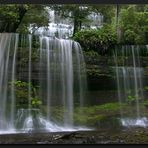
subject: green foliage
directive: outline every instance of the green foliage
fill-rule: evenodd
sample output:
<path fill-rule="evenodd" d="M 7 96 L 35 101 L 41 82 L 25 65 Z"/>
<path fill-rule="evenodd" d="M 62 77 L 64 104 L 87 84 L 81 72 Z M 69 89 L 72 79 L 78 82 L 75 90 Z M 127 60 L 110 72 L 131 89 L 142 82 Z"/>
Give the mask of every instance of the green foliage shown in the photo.
<path fill-rule="evenodd" d="M 91 29 L 92 30 L 84 30 L 77 32 L 73 38 L 80 43 L 84 51 L 88 51 L 92 50 L 99 53 L 99 54 L 103 55 L 107 53 L 108 53 L 109 49 L 113 47 L 114 44 L 116 44 L 116 34 L 112 27 L 110 26 L 105 26 L 100 29 L 95 30 Z"/>
<path fill-rule="evenodd" d="M 125 42 L 128 44 L 134 44 L 135 43 L 135 39 L 137 35 L 136 34 L 135 32 L 129 29 L 127 30 L 125 30 L 124 34 Z"/>
<path fill-rule="evenodd" d="M 17 107 L 19 108 L 23 107 L 21 108 L 27 108 L 28 104 L 28 83 L 27 82 L 17 81 L 12 82 L 14 81 L 12 81 L 9 83 L 10 85 L 9 84 L 10 90 L 13 85 L 15 89 L 16 104 Z"/>
<path fill-rule="evenodd" d="M 129 95 L 128 97 L 127 95 L 127 102 L 128 104 L 132 104 L 135 103 L 136 99 L 136 97 L 134 96 Z"/>
<path fill-rule="evenodd" d="M 148 86 L 146 86 L 145 85 L 144 90 L 148 91 Z"/>
<path fill-rule="evenodd" d="M 14 90 L 15 88 L 14 92 L 16 99 L 16 107 L 19 108 L 28 108 L 29 106 L 29 101 L 31 102 L 31 107 L 34 108 L 39 108 L 40 106 L 41 104 L 42 106 L 42 102 L 37 96 L 36 87 L 35 87 L 30 83 L 25 82 L 21 81 L 12 81 L 9 83 L 9 87 L 11 91 L 11 87 L 14 86 Z M 29 100 L 28 90 L 29 86 L 31 87 L 31 100 Z"/>
<path fill-rule="evenodd" d="M 31 98 L 31 106 L 34 108 L 39 108 L 40 106 L 41 104 L 42 106 L 42 101 L 38 98 Z"/>
<path fill-rule="evenodd" d="M 91 68 L 88 69 L 87 67 L 87 75 L 95 77 L 99 77 L 100 76 L 100 72 L 102 72 L 97 68 L 99 67 L 92 67 L 94 68 L 89 69 Z"/>
<path fill-rule="evenodd" d="M 138 95 L 141 93 L 141 89 L 139 89 L 141 88 L 137 89 L 137 93 L 139 94 L 136 94 L 134 90 L 128 90 L 126 93 L 127 96 L 126 103 L 131 105 L 136 103 L 138 101 L 139 102 L 143 102 L 143 98 L 142 100 L 141 95 Z"/>
<path fill-rule="evenodd" d="M 42 26 L 47 26 L 48 24 L 48 17 L 47 12 L 44 5 L 40 5 L 18 4 L 7 4 L 5 5 L 1 4 L 0 7 L 0 32 L 14 32 L 25 33 L 29 33 L 29 32 L 28 28 L 30 24 L 32 24 L 34 25 L 34 29 L 39 27 Z"/>
<path fill-rule="evenodd" d="M 83 51 L 83 53 L 85 57 L 94 58 L 99 58 L 100 56 L 98 53 L 92 50 L 90 51 Z"/>
<path fill-rule="evenodd" d="M 28 6 L 27 5 L 13 4 L 5 4 L 7 5 L 1 4 L 0 7 L 0 32 L 16 32 L 16 30 L 20 23 L 24 15 L 28 9 Z"/>
<path fill-rule="evenodd" d="M 148 107 L 148 100 L 145 100 L 143 104 L 144 104 L 145 107 Z"/>
<path fill-rule="evenodd" d="M 74 121 L 77 123 L 81 124 L 94 125 L 98 124 L 98 122 L 100 122 L 101 120 L 101 122 L 110 116 L 116 116 L 120 110 L 120 106 L 121 107 L 119 103 L 108 103 L 100 105 L 99 105 L 87 107 L 80 108 L 76 108 L 75 110 L 74 117 Z"/>
<path fill-rule="evenodd" d="M 28 5 L 29 8 L 28 9 L 25 15 L 22 20 L 21 24 L 20 25 L 17 29 L 17 32 L 22 33 L 31 33 L 33 34 L 39 27 L 44 26 L 48 26 L 49 21 L 48 18 L 48 13 L 46 9 L 45 10 L 45 6 L 41 5 Z M 30 24 L 32 24 L 32 28 L 29 32 L 28 28 Z"/>
<path fill-rule="evenodd" d="M 142 102 L 142 100 L 139 95 L 137 98 L 136 95 L 128 95 L 127 98 L 126 102 L 131 105 L 136 103 L 138 100 L 138 102 Z"/>
<path fill-rule="evenodd" d="M 148 11 L 145 11 L 144 7 L 139 9 L 138 10 L 137 5 L 130 5 L 126 8 L 121 9 L 120 18 L 119 26 L 120 26 L 123 36 L 122 40 L 121 42 L 125 44 L 147 44 L 147 38 L 146 38 L 148 31 L 148 26 L 147 28 L 148 20 Z"/>
<path fill-rule="evenodd" d="M 24 65 L 28 64 L 29 60 L 29 48 L 28 50 L 25 46 L 24 48 L 19 48 L 18 51 L 18 55 L 20 55 L 16 58 L 18 58 L 18 65 L 21 66 L 26 66 Z M 39 60 L 39 50 L 35 49 L 37 48 L 32 48 L 32 50 L 31 59 L 32 63 L 40 61 Z"/>
<path fill-rule="evenodd" d="M 146 100 L 143 102 L 144 106 L 148 107 L 148 100 Z M 146 86 L 145 85 L 144 90 L 148 91 L 148 86 Z"/>
<path fill-rule="evenodd" d="M 20 56 L 19 63 L 21 66 L 22 66 L 27 64 L 29 60 L 29 57 L 27 53 L 25 52 L 26 57 L 21 58 Z M 31 58 L 32 62 L 38 62 L 39 60 L 39 56 L 35 50 L 33 50 L 32 53 L 32 57 Z M 22 53 L 23 53 L 23 52 L 22 51 Z"/>
<path fill-rule="evenodd" d="M 119 103 L 105 103 L 107 104 L 98 105 L 100 106 L 95 106 L 95 109 L 98 110 L 102 110 L 108 112 L 108 111 L 113 112 L 119 111 L 121 106 L 120 105 Z"/>
<path fill-rule="evenodd" d="M 5 20 L 12 21 L 17 21 L 18 15 L 18 11 L 17 13 L 18 9 L 17 5 L 10 5 L 12 4 L 6 5 L 2 5 L 1 3 L 0 8 L 0 17 L 1 21 L 5 21 L 4 20 L 5 17 Z"/>

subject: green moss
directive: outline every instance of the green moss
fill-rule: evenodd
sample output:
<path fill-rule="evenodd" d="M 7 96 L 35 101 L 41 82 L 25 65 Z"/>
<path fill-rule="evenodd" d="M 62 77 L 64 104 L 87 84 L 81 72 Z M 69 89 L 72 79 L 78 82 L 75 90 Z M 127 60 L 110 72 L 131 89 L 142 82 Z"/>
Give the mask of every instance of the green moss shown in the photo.
<path fill-rule="evenodd" d="M 91 113 L 88 113 L 88 112 L 84 114 L 80 114 L 76 113 L 74 115 L 74 120 L 75 124 L 92 125 L 96 125 L 96 123 L 104 118 L 105 116 L 100 114 L 99 116 L 99 114 L 92 115 L 92 112 L 91 110 Z M 93 113 L 94 114 L 94 111 Z"/>
<path fill-rule="evenodd" d="M 107 104 L 92 106 L 88 107 L 84 107 L 80 108 L 78 106 L 75 110 L 74 115 L 74 119 L 75 123 L 80 124 L 91 125 L 95 125 L 100 121 L 102 121 L 110 116 L 114 116 L 118 115 L 120 110 L 120 106 L 119 103 L 105 103 Z"/>
<path fill-rule="evenodd" d="M 107 103 L 102 105 L 96 106 L 95 107 L 96 109 L 101 110 L 113 111 L 117 111 L 121 108 L 120 107 L 119 103 Z"/>
<path fill-rule="evenodd" d="M 89 125 L 93 125 L 98 123 L 98 121 L 100 121 L 104 119 L 106 117 L 103 115 L 97 115 L 93 116 L 90 116 L 87 121 L 91 124 Z"/>

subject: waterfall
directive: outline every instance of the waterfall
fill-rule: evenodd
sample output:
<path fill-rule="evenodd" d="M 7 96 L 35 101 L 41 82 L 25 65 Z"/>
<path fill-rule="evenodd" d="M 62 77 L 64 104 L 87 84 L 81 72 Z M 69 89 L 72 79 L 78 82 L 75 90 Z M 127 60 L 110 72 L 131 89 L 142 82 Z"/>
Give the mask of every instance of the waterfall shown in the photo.
<path fill-rule="evenodd" d="M 29 101 L 28 108 L 31 108 L 31 75 L 32 69 L 31 64 L 32 50 L 32 38 L 31 40 L 32 36 L 30 35 L 28 36 L 29 42 L 29 58 L 28 71 L 28 99 Z M 31 113 L 29 111 L 29 117 Z"/>
<path fill-rule="evenodd" d="M 11 101 L 10 99 L 11 103 L 11 108 L 10 113 L 11 111 L 11 117 L 10 115 L 11 119 L 10 118 L 11 121 L 11 125 L 15 124 L 14 123 L 15 108 L 16 103 L 14 102 L 16 102 L 15 95 L 15 88 L 14 83 L 16 79 L 15 75 L 16 71 L 16 57 L 18 46 L 18 37 L 19 37 L 17 33 L 15 36 L 15 38 L 14 51 L 12 65 L 12 73 L 11 80 L 12 84 L 11 89 Z"/>
<path fill-rule="evenodd" d="M 80 44 L 74 41 L 44 36 L 36 36 L 36 41 L 39 45 L 38 47 L 34 47 L 34 41 L 32 35 L 22 35 L 11 33 L 1 33 L 0 36 L 0 132 L 4 130 L 11 133 L 12 131 L 19 132 L 23 132 L 43 130 L 48 131 L 65 131 L 82 130 L 85 128 L 76 127 L 74 121 L 74 109 L 75 105 L 82 107 L 84 103 L 85 90 L 87 89 L 85 63 L 82 50 Z M 57 109 L 60 113 L 60 119 L 57 119 L 53 109 Z M 40 107 L 35 106 L 32 101 L 36 101 L 40 103 Z M 38 58 L 34 62 L 34 56 Z M 33 88 L 33 84 L 37 86 L 37 88 Z M 23 94 L 23 98 L 18 96 Z"/>
<path fill-rule="evenodd" d="M 62 17 L 62 15 L 57 14 L 56 11 L 52 10 L 48 7 L 46 7 L 47 13 L 48 11 L 49 21 L 48 26 L 44 27 L 44 26 L 38 28 L 33 26 L 35 25 L 30 25 L 29 29 L 30 33 L 33 33 L 33 31 L 35 35 L 42 35 L 51 37 L 55 37 L 68 39 L 68 38 L 72 37 L 74 29 L 74 24 L 71 12 L 68 14 L 66 14 L 70 16 L 66 18 Z M 103 26 L 103 22 L 104 18 L 102 14 L 101 16 L 101 13 L 92 12 L 87 16 L 87 20 L 88 18 L 89 22 L 83 22 L 82 25 L 82 29 L 90 28 L 94 29 L 101 28 Z M 84 7 L 80 9 L 85 9 Z"/>
<path fill-rule="evenodd" d="M 15 98 L 14 87 L 14 83 L 12 83 L 11 88 L 11 92 L 9 96 L 8 94 L 8 88 L 9 88 L 8 84 L 10 80 L 13 82 L 15 81 L 16 62 L 16 56 L 18 44 L 18 34 L 13 34 L 3 33 L 5 34 L 0 33 L 0 131 L 7 130 L 12 130 L 14 129 L 14 125 L 15 105 Z M 11 69 L 11 75 L 9 78 L 9 73 Z"/>
<path fill-rule="evenodd" d="M 69 18 L 63 18 L 55 13 L 55 11 L 50 9 L 49 7 L 45 8 L 47 9 L 49 17 L 49 22 L 47 27 L 40 27 L 33 33 L 36 35 L 41 35 L 53 37 L 64 38 L 66 39 L 72 36 L 73 32 L 73 24 L 71 19 Z M 31 24 L 29 29 L 31 33 L 33 32 L 34 28 L 34 26 L 33 28 Z"/>
<path fill-rule="evenodd" d="M 123 45 L 121 49 L 117 48 L 114 53 L 114 59 L 116 67 L 115 66 L 116 72 L 117 88 L 118 92 L 118 96 L 119 102 L 121 106 L 121 111 L 120 109 L 121 116 L 121 120 L 123 125 L 128 126 L 141 126 L 146 125 L 147 120 L 143 117 L 143 113 L 141 108 L 142 106 L 141 102 L 144 100 L 143 91 L 144 85 L 143 87 L 144 70 L 140 62 L 140 46 L 128 45 L 124 46 Z M 134 107 L 136 109 L 130 111 L 127 118 L 127 115 L 124 115 L 124 111 L 122 107 L 123 103 L 127 103 L 131 105 L 131 109 L 132 108 Z"/>
<path fill-rule="evenodd" d="M 48 112 L 47 116 L 50 120 L 51 114 L 51 110 L 52 102 L 54 105 L 54 100 L 59 97 L 59 100 L 57 100 L 59 106 L 63 106 L 64 111 L 63 116 L 63 121 L 65 126 L 69 125 L 73 125 L 73 120 L 74 98 L 74 81 L 77 81 L 77 86 L 79 89 L 79 97 L 80 101 L 79 102 L 81 107 L 83 104 L 84 89 L 86 88 L 82 86 L 86 85 L 86 75 L 84 59 L 80 45 L 78 43 L 71 40 L 57 39 L 58 38 L 55 39 L 42 36 L 44 37 L 40 37 L 40 49 L 42 49 L 40 52 L 40 67 L 41 65 L 40 72 L 41 73 L 40 77 L 43 77 L 44 74 L 48 78 L 44 81 L 47 81 L 45 82 L 40 78 L 40 83 L 41 87 L 46 84 L 47 86 L 46 97 L 47 95 L 47 108 Z M 46 73 L 42 74 L 45 69 L 44 70 L 43 65 L 46 65 L 47 68 Z"/>

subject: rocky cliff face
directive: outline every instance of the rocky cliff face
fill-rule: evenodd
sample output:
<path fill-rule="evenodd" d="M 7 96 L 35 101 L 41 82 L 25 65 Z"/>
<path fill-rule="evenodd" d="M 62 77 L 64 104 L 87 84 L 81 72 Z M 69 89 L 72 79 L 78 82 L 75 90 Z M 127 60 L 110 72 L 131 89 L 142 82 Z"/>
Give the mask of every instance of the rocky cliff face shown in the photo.
<path fill-rule="evenodd" d="M 112 56 L 107 56 L 95 57 L 97 58 L 85 56 L 86 67 L 87 77 L 88 90 L 86 93 L 86 100 L 88 100 L 87 103 L 92 104 L 98 103 L 97 104 L 108 102 L 114 102 L 118 100 L 117 97 L 117 91 L 116 80 L 115 67 L 114 60 Z M 28 65 L 27 63 L 23 65 L 19 65 L 19 61 L 18 63 L 17 68 L 17 79 L 24 81 L 28 81 Z M 37 84 L 39 83 L 39 79 L 46 79 L 46 75 L 45 73 L 45 77 L 40 78 L 39 75 L 39 64 L 36 60 L 35 63 L 33 60 L 32 65 L 32 83 Z M 140 59 L 141 65 L 144 69 L 144 73 L 143 77 L 144 87 L 147 86 L 148 82 L 148 57 L 141 57 Z M 129 58 L 127 59 L 120 59 L 121 61 L 121 67 L 123 62 L 122 60 L 128 61 L 132 60 Z M 146 98 L 148 94 L 147 90 L 144 90 L 144 94 L 145 98 Z"/>

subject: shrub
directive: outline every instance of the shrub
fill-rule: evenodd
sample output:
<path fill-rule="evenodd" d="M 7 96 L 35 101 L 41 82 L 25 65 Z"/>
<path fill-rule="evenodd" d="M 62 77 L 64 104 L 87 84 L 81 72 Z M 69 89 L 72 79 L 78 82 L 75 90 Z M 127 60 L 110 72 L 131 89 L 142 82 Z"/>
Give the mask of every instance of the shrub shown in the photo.
<path fill-rule="evenodd" d="M 18 81 L 13 81 L 9 82 L 9 86 L 10 90 L 13 84 L 14 88 L 14 91 L 16 99 L 16 107 L 19 108 L 28 108 L 29 106 L 28 90 L 29 84 L 28 82 Z M 31 107 L 34 108 L 39 108 L 40 106 L 41 104 L 42 106 L 42 102 L 37 96 L 37 94 L 35 86 L 34 87 L 31 83 L 30 85 L 31 89 L 31 99 L 30 97 Z"/>
<path fill-rule="evenodd" d="M 41 104 L 42 106 L 42 101 L 38 98 L 31 98 L 31 106 L 34 108 L 39 108 L 40 106 Z"/>
<path fill-rule="evenodd" d="M 144 103 L 144 105 L 147 109 L 148 107 L 148 100 L 145 100 Z"/>
<path fill-rule="evenodd" d="M 84 51 L 88 51 L 92 50 L 97 52 L 102 55 L 107 54 L 109 49 L 113 47 L 116 43 L 116 34 L 114 30 L 109 26 L 105 26 L 100 29 L 94 29 L 86 30 L 82 30 L 78 32 L 74 35 L 73 39 L 79 42 L 81 45 Z"/>
<path fill-rule="evenodd" d="M 136 33 L 133 31 L 128 29 L 128 30 L 125 31 L 124 36 L 125 41 L 123 41 L 127 44 L 134 44 L 135 43 Z"/>
<path fill-rule="evenodd" d="M 139 12 L 136 9 L 134 5 L 133 6 L 129 6 L 129 7 L 125 9 L 121 9 L 120 15 L 120 19 L 119 21 L 120 27 L 122 31 L 123 36 L 122 37 L 122 44 L 138 44 L 136 45 L 143 44 L 147 44 L 147 34 L 148 26 L 147 28 L 148 20 L 148 13 L 147 11 Z"/>

